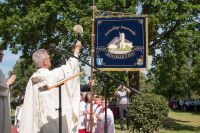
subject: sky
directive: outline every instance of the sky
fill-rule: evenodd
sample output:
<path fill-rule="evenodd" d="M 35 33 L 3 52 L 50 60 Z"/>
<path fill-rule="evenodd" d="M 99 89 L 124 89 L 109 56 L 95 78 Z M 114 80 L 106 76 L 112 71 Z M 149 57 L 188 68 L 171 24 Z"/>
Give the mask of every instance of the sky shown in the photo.
<path fill-rule="evenodd" d="M 3 72 L 7 79 L 8 78 L 8 74 L 10 70 L 11 71 L 13 66 L 14 66 L 16 62 L 19 58 L 21 54 L 12 54 L 9 50 L 5 50 L 4 52 L 4 56 L 2 62 L 0 64 L 0 68 Z"/>

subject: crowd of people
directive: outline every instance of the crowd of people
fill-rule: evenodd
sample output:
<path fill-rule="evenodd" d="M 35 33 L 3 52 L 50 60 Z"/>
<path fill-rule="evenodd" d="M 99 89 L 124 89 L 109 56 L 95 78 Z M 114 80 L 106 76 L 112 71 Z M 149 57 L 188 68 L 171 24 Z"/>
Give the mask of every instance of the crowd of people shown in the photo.
<path fill-rule="evenodd" d="M 104 133 L 105 114 L 106 109 L 107 111 L 107 129 L 108 133 L 115 133 L 114 120 L 114 118 L 113 113 L 109 107 L 109 103 L 107 100 L 107 105 L 105 105 L 105 99 L 103 96 L 95 95 L 94 96 L 92 103 L 91 105 L 90 99 L 91 101 L 91 96 L 89 92 L 84 95 L 82 92 L 81 94 L 79 118 L 79 133 L 89 133 L 91 129 L 92 131 L 92 133 Z M 92 104 L 92 112 L 91 114 L 90 111 L 90 107 Z M 92 117 L 91 117 L 89 116 L 92 114 Z M 91 124 L 92 123 L 92 126 L 90 126 Z M 92 128 L 92 129 L 89 128 L 93 127 Z M 92 122 L 91 119 L 91 118 L 92 118 Z"/>
<path fill-rule="evenodd" d="M 107 127 L 108 133 L 115 133 L 114 119 L 119 118 L 120 121 L 121 131 L 125 131 L 124 124 L 124 118 L 126 118 L 126 120 L 127 128 L 129 124 L 128 121 L 127 113 L 128 115 L 128 95 L 130 91 L 125 87 L 123 85 L 119 85 L 114 94 L 117 98 L 117 104 L 114 104 L 118 107 L 116 111 L 110 103 L 110 101 L 107 101 L 107 107 L 105 104 L 105 99 L 103 96 L 99 95 L 94 95 L 94 96 L 91 103 L 91 95 L 89 91 L 89 89 L 80 89 L 83 90 L 80 94 L 79 115 L 78 133 L 89 133 L 91 129 L 93 133 L 104 133 L 105 115 L 105 110 L 107 110 Z M 15 120 L 14 124 L 17 128 L 19 132 L 20 121 L 21 123 L 22 111 L 23 107 L 24 93 L 17 98 L 18 100 L 18 106 L 16 107 L 15 116 Z M 90 107 L 92 103 L 92 112 L 91 114 L 90 111 Z M 90 126 L 90 125 L 92 121 L 92 130 Z M 92 113 L 92 118 L 91 120 L 90 116 Z M 113 112 L 114 114 L 115 112 L 115 118 L 114 116 Z M 92 83 L 88 84 L 91 85 L 91 84 Z"/>
<path fill-rule="evenodd" d="M 173 110 L 183 111 L 194 112 L 200 112 L 200 99 L 191 99 L 189 100 L 170 100 L 169 103 L 169 107 Z"/>
<path fill-rule="evenodd" d="M 105 106 L 105 98 L 102 96 L 94 95 L 93 101 L 92 104 L 93 108 L 92 106 L 92 129 L 91 129 L 93 133 L 104 133 L 105 114 L 105 110 L 107 110 L 107 121 L 108 129 L 107 129 L 109 133 L 115 133 L 114 122 L 114 118 L 113 113 L 109 107 L 109 103 L 107 100 L 107 106 Z M 90 103 L 91 97 L 90 92 L 81 92 L 80 98 L 79 111 L 79 116 L 78 133 L 89 133 L 90 131 L 90 122 L 91 124 L 90 117 Z M 18 96 L 19 106 L 16 107 L 15 116 L 15 120 L 14 124 L 17 128 L 19 132 L 19 128 L 21 120 L 23 105 L 23 101 L 24 95 Z"/>

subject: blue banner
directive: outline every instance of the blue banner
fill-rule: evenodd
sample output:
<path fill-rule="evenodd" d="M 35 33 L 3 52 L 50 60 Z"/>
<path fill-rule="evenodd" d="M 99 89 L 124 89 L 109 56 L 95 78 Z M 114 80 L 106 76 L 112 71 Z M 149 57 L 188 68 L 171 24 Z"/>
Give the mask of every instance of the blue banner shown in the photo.
<path fill-rule="evenodd" d="M 104 71 L 138 71 L 147 68 L 148 48 L 148 41 L 147 37 L 148 32 L 147 27 L 148 23 L 147 20 L 147 16 L 141 16 L 135 17 L 127 17 L 119 18 L 115 17 L 107 18 L 96 18 L 95 21 L 94 28 L 95 32 L 94 61 L 94 66 Z"/>

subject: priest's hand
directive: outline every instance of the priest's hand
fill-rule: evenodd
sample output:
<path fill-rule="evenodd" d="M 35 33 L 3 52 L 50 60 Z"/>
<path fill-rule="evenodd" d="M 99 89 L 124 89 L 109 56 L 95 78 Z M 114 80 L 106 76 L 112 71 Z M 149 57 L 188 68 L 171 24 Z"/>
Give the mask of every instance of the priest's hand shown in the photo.
<path fill-rule="evenodd" d="M 79 55 L 80 51 L 80 50 L 82 46 L 80 41 L 77 41 L 75 46 L 74 53 L 75 55 Z"/>
<path fill-rule="evenodd" d="M 16 75 L 12 75 L 8 80 L 7 78 L 7 85 L 10 86 L 14 83 L 16 79 Z"/>

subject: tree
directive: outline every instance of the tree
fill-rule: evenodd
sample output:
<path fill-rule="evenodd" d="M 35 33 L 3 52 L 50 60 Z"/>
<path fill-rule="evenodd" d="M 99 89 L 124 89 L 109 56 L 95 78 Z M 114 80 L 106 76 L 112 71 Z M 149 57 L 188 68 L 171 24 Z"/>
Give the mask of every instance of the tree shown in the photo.
<path fill-rule="evenodd" d="M 54 51 L 54 49 L 50 49 L 50 43 L 58 44 L 64 47 L 67 45 L 69 51 L 71 51 L 73 43 L 73 40 L 75 40 L 76 35 L 73 31 L 73 26 L 78 23 L 81 23 L 85 29 L 83 38 L 83 45 L 87 45 L 89 44 L 90 36 L 89 34 L 90 30 L 91 13 L 89 1 L 66 1 L 44 0 L 38 1 L 32 0 L 28 1 L 24 0 L 6 0 L 0 3 L 0 39 L 1 37 L 0 45 L 10 49 L 14 53 L 22 52 L 21 60 L 15 65 L 14 69 L 11 73 L 17 74 L 18 80 L 12 92 L 14 97 L 16 97 L 25 90 L 28 80 L 34 71 L 35 70 L 32 64 L 31 56 L 33 52 L 37 49 L 42 48 L 48 49 L 54 61 L 62 57 L 65 53 L 60 54 Z M 88 50 L 82 51 L 84 52 Z"/>
<path fill-rule="evenodd" d="M 148 14 L 149 18 L 149 49 L 150 53 L 149 54 L 153 56 L 153 65 L 155 66 L 150 73 L 150 77 L 156 81 L 156 92 L 164 95 L 169 98 L 176 97 L 181 93 L 180 97 L 191 97 L 191 93 L 195 93 L 197 90 L 199 85 L 199 74 L 198 76 L 199 68 L 199 64 L 195 64 L 199 58 L 199 20 L 199 12 L 200 6 L 198 1 L 194 0 L 181 0 L 183 1 L 175 0 L 146 0 L 130 1 L 122 0 L 115 2 L 100 0 L 97 5 L 97 7 L 104 11 L 111 11 L 127 13 L 136 13 L 136 6 L 141 6 L 142 9 L 141 14 Z M 129 78 L 129 85 L 134 88 L 137 89 L 141 88 L 139 82 L 139 72 L 129 72 L 128 76 Z M 174 64 L 170 61 L 166 61 L 165 59 L 171 60 L 171 56 L 179 62 Z M 160 50 L 162 54 L 157 54 L 156 51 Z M 159 66 L 165 66 L 165 69 Z M 182 62 L 185 65 L 181 66 Z M 172 77 L 176 77 L 175 79 Z"/>
<path fill-rule="evenodd" d="M 0 21 L 0 34 L 2 39 L 1 44 L 5 47 L 9 47 L 12 52 L 16 53 L 21 50 L 22 56 L 25 60 L 26 64 L 31 64 L 31 60 L 30 58 L 33 52 L 37 49 L 42 48 L 46 48 L 51 52 L 54 50 L 50 49 L 49 43 L 53 43 L 58 44 L 66 48 L 66 43 L 69 50 L 70 50 L 74 40 L 75 36 L 72 29 L 75 24 L 78 23 L 82 24 L 84 28 L 84 35 L 82 41 L 84 45 L 90 44 L 91 21 L 92 13 L 90 8 L 93 2 L 86 0 L 82 1 L 57 1 L 53 0 L 33 1 L 32 0 L 28 2 L 24 0 L 8 0 L 0 4 L 1 8 Z M 114 11 L 120 10 L 118 11 L 135 12 L 136 10 L 136 2 L 128 1 L 103 1 L 101 0 L 96 2 L 98 9 L 106 10 L 110 9 Z M 59 58 L 63 55 L 57 55 L 52 53 L 53 61 Z M 88 53 L 88 49 L 82 52 Z M 27 65 L 23 68 L 27 70 Z M 129 7 L 127 6 L 132 5 Z"/>
<path fill-rule="evenodd" d="M 199 42 L 199 6 L 199 2 L 194 0 L 188 1 L 187 0 L 181 1 L 170 1 L 153 1 L 144 2 L 143 7 L 143 12 L 153 12 L 149 16 L 151 20 L 149 25 L 153 31 L 151 32 L 149 37 L 150 41 L 150 52 L 153 56 L 153 65 L 156 66 L 152 69 L 151 74 L 156 82 L 156 92 L 162 94 L 170 99 L 187 98 L 192 98 L 192 94 L 196 94 L 198 90 L 199 83 L 199 76 L 198 71 L 199 65 L 197 60 L 200 55 L 198 51 L 200 51 Z M 155 53 L 158 48 L 161 51 L 160 54 Z M 146 8 L 150 6 L 153 8 Z"/>
<path fill-rule="evenodd" d="M 149 75 L 148 78 L 144 73 L 140 73 L 140 80 L 139 78 L 140 84 L 140 91 L 143 92 L 147 93 L 148 91 L 150 93 L 151 92 L 155 89 L 154 82 L 154 80 L 150 80 L 150 79 Z"/>
<path fill-rule="evenodd" d="M 199 60 L 199 13 L 200 5 L 198 0 L 120 0 L 116 1 L 110 0 L 96 0 L 96 5 L 98 9 L 97 15 L 110 15 L 108 14 L 121 15 L 124 13 L 136 13 L 139 5 L 142 9 L 141 14 L 148 14 L 149 20 L 149 51 L 153 58 L 153 65 L 155 66 L 150 73 L 156 83 L 157 92 L 162 94 L 170 94 L 164 96 L 173 97 L 180 92 L 179 89 L 187 90 L 190 89 L 192 94 L 198 88 L 199 84 Z M 31 64 L 30 56 L 37 48 L 47 48 L 52 54 L 53 61 L 59 58 L 63 55 L 56 55 L 53 49 L 50 49 L 49 43 L 54 43 L 62 46 L 70 51 L 76 36 L 72 29 L 75 24 L 80 23 L 84 28 L 84 34 L 82 40 L 85 47 L 89 47 L 90 40 L 92 12 L 91 10 L 92 0 L 79 0 L 73 1 L 67 0 L 63 1 L 47 0 L 42 0 L 38 1 L 32 0 L 27 1 L 25 0 L 7 0 L 0 3 L 0 29 L 1 45 L 10 49 L 13 53 L 22 52 L 22 57 L 26 60 L 26 64 Z M 128 77 L 130 86 L 136 89 L 140 89 L 139 78 L 139 72 L 129 72 Z M 82 51 L 87 60 L 89 48 Z M 173 89 L 179 92 L 173 94 L 169 93 Z M 177 75 L 176 71 L 181 67 L 181 72 Z M 161 52 L 161 54 L 155 53 L 158 48 Z M 183 82 L 185 85 L 180 86 Z M 185 66 L 181 66 L 182 62 Z M 175 63 L 173 65 L 173 58 Z M 194 90 L 190 88 L 197 88 Z M 23 69 L 26 70 L 27 66 Z"/>
<path fill-rule="evenodd" d="M 33 65 L 26 64 L 26 60 L 22 58 L 23 59 L 18 60 L 14 67 L 13 66 L 13 71 L 9 74 L 12 75 L 10 74 L 15 74 L 17 75 L 17 79 L 14 84 L 13 87 L 15 89 L 11 89 L 11 95 L 12 93 L 11 102 L 12 108 L 15 108 L 17 104 L 18 100 L 17 102 L 17 97 L 25 92 L 25 89 L 28 81 L 33 72 L 37 70 L 36 69 Z M 26 69 L 26 70 L 24 69 L 25 67 Z"/>
<path fill-rule="evenodd" d="M 85 27 L 84 38 L 90 39 L 88 27 L 91 24 L 84 20 L 90 20 L 90 16 L 87 14 L 91 14 L 90 8 L 84 5 L 84 2 L 90 3 L 86 1 L 81 3 L 77 2 L 65 1 L 67 2 L 60 1 L 48 0 L 36 1 L 32 0 L 28 2 L 24 0 L 9 0 L 1 4 L 1 24 L 0 22 L 1 31 L 2 45 L 9 46 L 11 50 L 15 53 L 22 50 L 22 56 L 28 57 L 35 50 L 39 48 L 49 48 L 49 43 L 54 43 L 58 44 L 59 41 L 63 45 L 72 45 L 75 35 L 72 30 L 74 25 L 79 22 Z"/>

